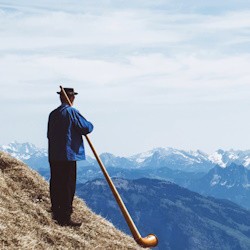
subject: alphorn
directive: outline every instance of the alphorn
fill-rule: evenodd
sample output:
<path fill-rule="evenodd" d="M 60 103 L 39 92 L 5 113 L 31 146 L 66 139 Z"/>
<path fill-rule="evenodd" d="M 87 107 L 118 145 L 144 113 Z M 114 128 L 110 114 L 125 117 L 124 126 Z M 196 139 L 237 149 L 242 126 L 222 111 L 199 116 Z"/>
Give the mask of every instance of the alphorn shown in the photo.
<path fill-rule="evenodd" d="M 158 239 L 156 235 L 152 234 L 147 235 L 146 237 L 142 237 L 139 232 L 130 215 L 125 205 L 118 192 L 109 175 L 105 167 L 97 153 L 88 135 L 84 135 L 99 165 L 112 192 L 127 223 L 133 236 L 133 237 L 137 243 L 138 244 L 143 247 L 153 247 L 157 246 L 158 242 Z M 67 95 L 63 87 L 61 85 L 60 88 L 67 101 L 70 106 L 72 106 L 72 104 Z"/>

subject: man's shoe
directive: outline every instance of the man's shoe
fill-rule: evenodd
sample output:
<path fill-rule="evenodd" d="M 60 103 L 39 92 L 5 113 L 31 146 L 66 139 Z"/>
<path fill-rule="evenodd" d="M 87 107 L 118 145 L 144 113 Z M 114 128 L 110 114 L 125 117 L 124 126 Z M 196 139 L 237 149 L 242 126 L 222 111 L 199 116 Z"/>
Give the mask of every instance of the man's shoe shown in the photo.
<path fill-rule="evenodd" d="M 61 226 L 68 226 L 75 227 L 79 227 L 83 224 L 80 222 L 75 222 L 70 219 L 71 220 L 58 221 L 58 224 Z"/>
<path fill-rule="evenodd" d="M 71 220 L 67 222 L 67 226 L 78 227 L 79 227 L 83 224 L 80 222 L 75 222 Z"/>

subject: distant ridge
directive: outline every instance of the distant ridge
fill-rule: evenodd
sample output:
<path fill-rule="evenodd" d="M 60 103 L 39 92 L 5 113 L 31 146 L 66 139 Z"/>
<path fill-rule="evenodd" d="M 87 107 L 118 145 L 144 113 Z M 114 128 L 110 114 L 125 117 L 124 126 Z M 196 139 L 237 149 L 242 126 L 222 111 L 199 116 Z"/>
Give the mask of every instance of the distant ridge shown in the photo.
<path fill-rule="evenodd" d="M 51 214 L 48 212 L 50 205 L 49 199 L 48 184 L 38 173 L 28 168 L 25 164 L 0 151 L 0 246 L 1 249 L 141 249 L 132 238 L 118 230 L 109 222 L 102 217 L 95 214 L 87 207 L 83 201 L 79 199 L 75 199 L 74 204 L 74 213 L 73 218 L 83 221 L 83 225 L 79 229 L 75 229 L 68 227 L 61 227 L 54 222 L 51 218 Z"/>
<path fill-rule="evenodd" d="M 250 170 L 250 150 L 224 150 L 220 149 L 211 154 L 208 154 L 200 150 L 192 151 L 182 150 L 169 147 L 165 148 L 157 148 L 141 153 L 127 157 L 116 156 L 110 153 L 102 153 L 100 156 L 105 166 L 109 167 L 131 169 L 156 169 L 166 167 L 175 170 L 179 170 L 189 172 L 202 172 L 206 173 L 216 165 L 225 168 L 229 166 L 233 163 L 241 165 Z M 25 162 L 28 165 L 39 172 L 43 172 L 44 168 L 48 168 L 48 156 L 47 149 L 39 148 L 32 144 L 27 142 L 25 143 L 20 143 L 15 141 L 6 145 L 0 145 L 0 150 L 8 153 L 14 157 Z M 96 160 L 88 155 L 87 157 L 87 161 L 80 162 L 80 165 L 89 166 L 97 166 Z"/>

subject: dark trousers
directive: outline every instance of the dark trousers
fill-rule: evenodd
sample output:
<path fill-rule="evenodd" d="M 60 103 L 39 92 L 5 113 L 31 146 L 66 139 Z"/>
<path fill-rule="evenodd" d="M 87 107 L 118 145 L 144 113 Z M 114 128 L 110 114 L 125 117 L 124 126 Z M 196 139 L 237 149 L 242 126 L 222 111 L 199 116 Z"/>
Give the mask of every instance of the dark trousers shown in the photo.
<path fill-rule="evenodd" d="M 52 208 L 52 212 L 55 219 L 60 220 L 66 220 L 70 219 L 70 216 L 72 212 L 72 205 L 75 193 L 76 187 L 76 161 L 54 161 L 50 163 L 50 169 L 51 173 L 50 184 L 50 195 Z"/>

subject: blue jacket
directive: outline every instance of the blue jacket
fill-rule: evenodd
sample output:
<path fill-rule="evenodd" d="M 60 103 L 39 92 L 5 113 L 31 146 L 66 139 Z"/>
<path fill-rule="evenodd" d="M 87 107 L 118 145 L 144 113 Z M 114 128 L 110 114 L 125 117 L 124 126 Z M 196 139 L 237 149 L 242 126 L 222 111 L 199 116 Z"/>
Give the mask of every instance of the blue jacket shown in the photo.
<path fill-rule="evenodd" d="M 63 104 L 49 114 L 48 127 L 47 135 L 49 143 L 49 161 L 77 161 L 85 159 L 85 153 L 82 135 L 85 135 L 89 133 L 93 130 L 93 125 L 84 118 L 79 112 L 79 111 L 72 107 L 67 104 Z"/>

